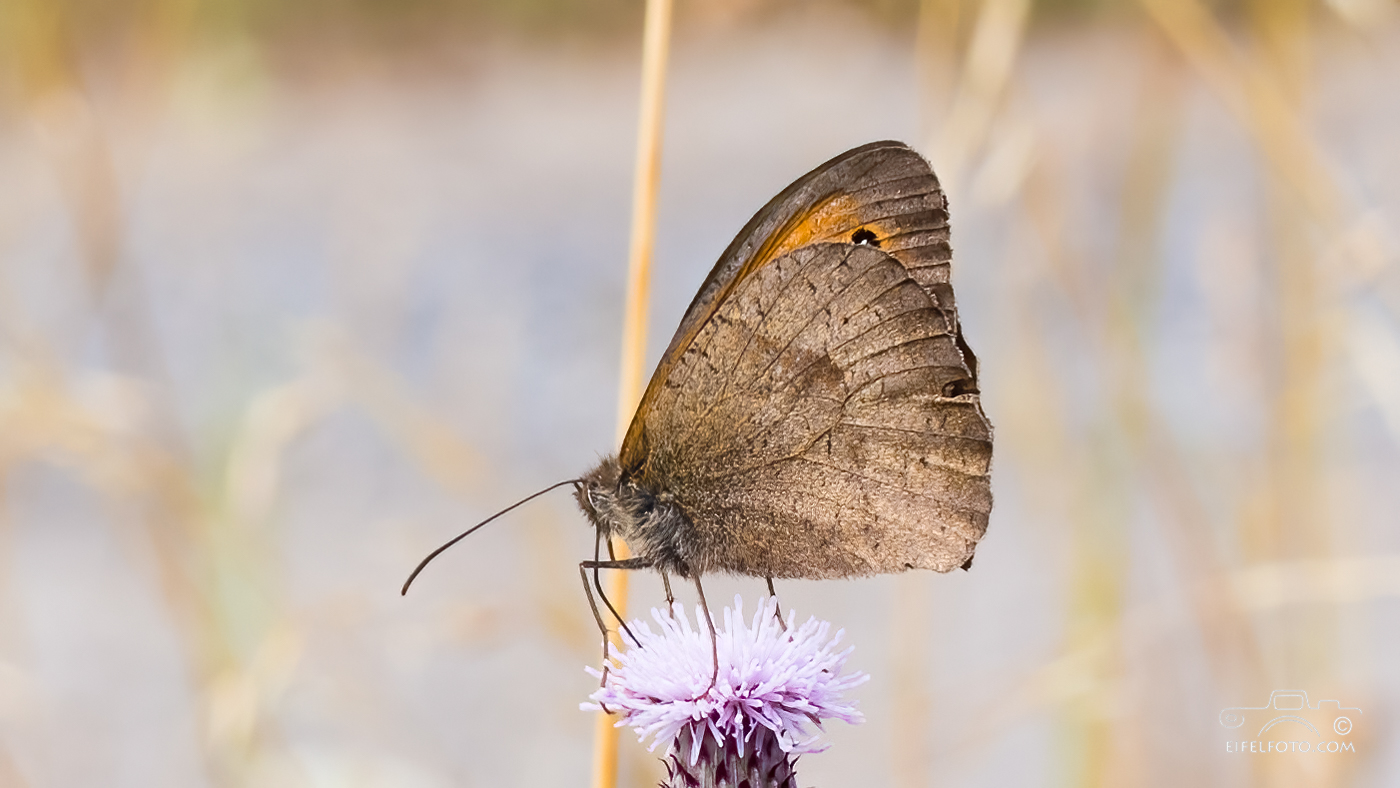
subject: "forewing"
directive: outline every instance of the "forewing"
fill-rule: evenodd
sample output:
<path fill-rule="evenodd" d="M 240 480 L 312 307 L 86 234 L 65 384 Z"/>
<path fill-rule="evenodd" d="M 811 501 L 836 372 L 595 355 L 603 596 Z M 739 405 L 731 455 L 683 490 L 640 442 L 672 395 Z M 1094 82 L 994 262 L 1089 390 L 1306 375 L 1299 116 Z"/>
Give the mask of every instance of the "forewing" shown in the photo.
<path fill-rule="evenodd" d="M 798 248 L 745 275 L 731 289 L 675 359 L 653 394 L 653 406 L 642 414 L 639 475 L 647 486 L 670 491 L 695 526 L 697 544 L 686 551 L 695 570 L 795 577 L 863 575 L 918 567 L 946 571 L 966 563 L 985 529 L 991 501 L 988 475 L 992 438 L 976 392 L 965 385 L 975 374 L 958 338 L 956 317 L 897 257 L 868 245 L 818 243 Z"/>
<path fill-rule="evenodd" d="M 953 336 L 967 362 L 966 389 L 976 391 L 976 360 L 958 332 L 956 308 L 949 279 L 950 250 L 946 200 L 926 160 L 899 142 L 876 142 L 843 153 L 806 174 L 774 198 L 749 221 L 719 259 L 686 312 L 652 378 L 620 451 L 623 472 L 635 472 L 645 457 L 641 431 L 645 415 L 657 407 L 656 399 L 678 362 L 738 284 L 761 269 L 805 246 L 828 242 L 870 244 L 890 254 L 951 321 Z"/>

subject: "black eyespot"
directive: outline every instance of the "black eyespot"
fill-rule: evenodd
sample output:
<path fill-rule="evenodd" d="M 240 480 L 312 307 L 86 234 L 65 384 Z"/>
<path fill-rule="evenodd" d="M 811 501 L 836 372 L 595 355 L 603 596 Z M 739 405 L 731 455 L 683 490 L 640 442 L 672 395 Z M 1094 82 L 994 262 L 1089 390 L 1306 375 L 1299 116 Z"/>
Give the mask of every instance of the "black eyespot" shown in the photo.
<path fill-rule="evenodd" d="M 875 233 L 866 228 L 859 228 L 851 236 L 852 243 L 860 245 L 867 245 L 879 248 L 880 243 Z"/>

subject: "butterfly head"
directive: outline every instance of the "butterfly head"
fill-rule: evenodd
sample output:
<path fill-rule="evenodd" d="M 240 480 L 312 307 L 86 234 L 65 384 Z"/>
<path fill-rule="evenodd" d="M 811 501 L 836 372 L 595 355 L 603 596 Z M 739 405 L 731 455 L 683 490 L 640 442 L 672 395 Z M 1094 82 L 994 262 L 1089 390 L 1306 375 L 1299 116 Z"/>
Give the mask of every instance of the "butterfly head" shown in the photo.
<path fill-rule="evenodd" d="M 575 496 L 580 507 L 590 521 L 604 537 L 616 535 L 625 540 L 633 532 L 636 519 L 632 500 L 635 496 L 623 487 L 632 487 L 622 481 L 620 467 L 617 457 L 611 454 L 582 477 L 576 487 Z"/>

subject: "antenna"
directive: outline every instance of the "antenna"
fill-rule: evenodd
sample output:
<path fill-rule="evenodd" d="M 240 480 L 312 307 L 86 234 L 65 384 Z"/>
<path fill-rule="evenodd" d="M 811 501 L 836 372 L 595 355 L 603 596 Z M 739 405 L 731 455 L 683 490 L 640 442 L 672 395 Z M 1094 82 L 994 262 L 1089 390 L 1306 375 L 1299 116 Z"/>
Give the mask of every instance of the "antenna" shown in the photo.
<path fill-rule="evenodd" d="M 559 487 L 570 484 L 578 485 L 583 483 L 583 479 L 574 479 L 560 482 L 545 488 L 511 505 L 472 527 L 434 550 L 420 562 L 407 579 L 401 590 L 401 595 L 405 595 L 415 579 L 426 566 L 430 562 L 440 554 L 464 538 L 497 518 L 538 497 Z"/>

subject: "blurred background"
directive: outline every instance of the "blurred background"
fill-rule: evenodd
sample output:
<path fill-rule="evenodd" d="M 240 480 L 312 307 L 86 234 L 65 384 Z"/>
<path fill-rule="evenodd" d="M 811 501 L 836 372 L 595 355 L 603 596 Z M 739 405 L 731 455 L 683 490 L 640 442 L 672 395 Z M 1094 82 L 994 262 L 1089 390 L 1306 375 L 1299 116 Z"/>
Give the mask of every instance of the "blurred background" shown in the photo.
<path fill-rule="evenodd" d="M 548 484 L 577 475 L 612 446 L 641 50 L 640 0 L 7 0 L 0 9 L 0 786 L 530 786 L 587 784 L 593 720 L 577 708 L 596 684 L 582 669 L 600 656 L 575 564 L 591 552 L 591 531 L 563 491 L 523 507 L 441 557 L 403 599 L 397 589 L 421 556 L 468 525 Z M 842 2 L 679 1 L 673 25 L 648 369 L 710 265 L 745 220 L 792 179 L 844 149 L 876 139 L 905 139 L 930 157 L 949 194 L 963 329 L 982 360 L 985 406 L 997 429 L 992 522 L 972 572 L 778 585 L 785 605 L 845 627 L 867 723 L 830 729 L 831 750 L 801 759 L 803 783 L 830 786 L 1397 785 L 1400 769 L 1400 10 L 1390 0 L 882 0 Z M 1348 751 L 1328 755 L 1230 753 L 1222 708 L 1265 705 L 1276 688 L 1359 708 Z M 623 732 L 621 785 L 656 785 L 662 764 Z M 761 596 L 762 581 L 712 579 L 710 602 Z M 634 578 L 633 612 L 662 602 L 658 581 Z"/>

